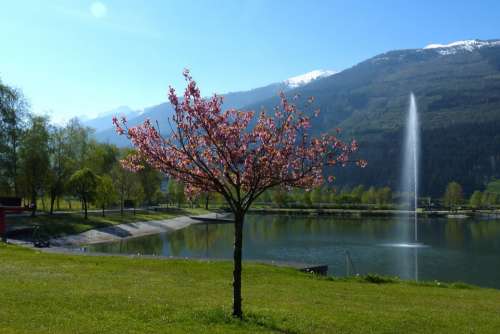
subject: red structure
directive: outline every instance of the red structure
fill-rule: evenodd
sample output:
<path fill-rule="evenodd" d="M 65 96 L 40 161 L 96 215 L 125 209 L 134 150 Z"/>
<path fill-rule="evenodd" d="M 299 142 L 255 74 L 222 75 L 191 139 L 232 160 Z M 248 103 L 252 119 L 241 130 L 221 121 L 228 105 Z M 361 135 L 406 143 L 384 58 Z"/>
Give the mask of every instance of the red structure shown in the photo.
<path fill-rule="evenodd" d="M 21 198 L 4 197 L 0 197 L 0 234 L 2 241 L 7 242 L 7 232 L 6 217 L 6 213 L 16 213 L 21 212 L 25 210 L 21 205 Z"/>

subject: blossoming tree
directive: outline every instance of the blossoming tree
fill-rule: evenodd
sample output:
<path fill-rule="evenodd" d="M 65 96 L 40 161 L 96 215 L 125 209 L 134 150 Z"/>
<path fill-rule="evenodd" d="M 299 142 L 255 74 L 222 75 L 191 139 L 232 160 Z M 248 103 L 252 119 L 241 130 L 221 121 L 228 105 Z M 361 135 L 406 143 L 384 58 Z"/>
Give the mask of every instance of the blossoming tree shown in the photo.
<path fill-rule="evenodd" d="M 132 171 L 140 170 L 144 161 L 151 166 L 185 184 L 187 194 L 191 196 L 204 192 L 217 192 L 223 196 L 234 215 L 234 247 L 233 294 L 233 315 L 242 318 L 241 287 L 243 227 L 245 215 L 256 198 L 269 188 L 276 187 L 294 187 L 311 188 L 323 184 L 324 166 L 348 164 L 349 154 L 357 150 L 357 142 L 344 143 L 334 135 L 325 135 L 315 138 L 310 135 L 310 118 L 302 113 L 281 94 L 281 104 L 273 110 L 272 114 L 222 109 L 223 98 L 216 95 L 208 99 L 203 98 L 195 82 L 186 69 L 184 73 L 187 84 L 183 98 L 179 99 L 174 88 L 169 88 L 169 99 L 175 110 L 170 124 L 172 132 L 166 137 L 148 120 L 139 126 L 129 128 L 125 118 L 113 120 L 118 133 L 127 135 L 136 149 L 136 153 L 131 155 L 121 163 Z M 365 166 L 365 161 L 357 161 L 358 165 Z M 333 176 L 328 176 L 328 181 L 333 182 Z"/>

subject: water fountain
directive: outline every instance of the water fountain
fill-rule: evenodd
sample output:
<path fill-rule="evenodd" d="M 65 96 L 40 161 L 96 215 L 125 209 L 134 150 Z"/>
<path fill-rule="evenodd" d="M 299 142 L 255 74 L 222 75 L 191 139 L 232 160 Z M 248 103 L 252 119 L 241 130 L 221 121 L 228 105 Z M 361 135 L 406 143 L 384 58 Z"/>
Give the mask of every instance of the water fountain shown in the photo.
<path fill-rule="evenodd" d="M 418 199 L 418 181 L 419 151 L 420 140 L 419 135 L 419 122 L 415 97 L 412 92 L 410 95 L 410 101 L 406 126 L 405 144 L 403 151 L 402 188 L 403 193 L 408 194 L 407 201 L 409 211 L 413 213 L 414 232 L 413 238 L 416 245 L 418 242 L 418 219 L 417 215 Z"/>
<path fill-rule="evenodd" d="M 419 160 L 419 149 L 420 145 L 419 130 L 419 123 L 417 107 L 415 97 L 411 92 L 409 102 L 408 115 L 406 121 L 405 137 L 402 156 L 401 189 L 403 201 L 402 206 L 408 209 L 409 219 L 404 219 L 400 225 L 400 232 L 399 236 L 403 242 L 387 244 L 383 246 L 413 249 L 413 254 L 414 268 L 410 269 L 409 264 L 408 253 L 401 251 L 398 266 L 404 276 L 409 277 L 414 276 L 415 280 L 418 280 L 418 249 L 427 246 L 418 242 L 418 221 L 417 210 L 418 206 Z M 413 234 L 410 228 L 412 222 L 413 224 Z M 412 276 L 411 271 L 414 272 Z"/>
<path fill-rule="evenodd" d="M 413 218 L 410 214 L 410 223 L 413 219 L 413 243 L 408 244 L 408 246 L 413 247 L 414 263 L 414 279 L 418 282 L 418 248 L 424 246 L 418 243 L 418 218 L 417 214 L 418 202 L 418 185 L 419 149 L 420 145 L 419 130 L 419 122 L 415 97 L 413 93 L 411 93 L 406 126 L 404 153 L 402 176 L 402 191 L 409 195 L 406 199 L 409 212 L 413 214 Z"/>

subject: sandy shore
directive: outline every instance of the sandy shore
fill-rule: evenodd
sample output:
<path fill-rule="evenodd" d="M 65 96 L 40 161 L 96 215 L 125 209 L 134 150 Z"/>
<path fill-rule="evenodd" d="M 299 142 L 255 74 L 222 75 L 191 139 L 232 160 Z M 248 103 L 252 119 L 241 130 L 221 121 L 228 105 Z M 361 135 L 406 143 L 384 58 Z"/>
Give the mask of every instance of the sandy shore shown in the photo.
<path fill-rule="evenodd" d="M 155 234 L 182 229 L 192 224 L 201 223 L 201 221 L 185 216 L 170 219 L 149 221 L 115 225 L 103 228 L 95 229 L 84 232 L 80 234 L 61 237 L 50 240 L 51 245 L 60 247 L 77 246 L 87 244 L 118 241 L 122 239 Z M 202 215 L 197 217 L 215 218 L 217 214 L 213 213 Z"/>

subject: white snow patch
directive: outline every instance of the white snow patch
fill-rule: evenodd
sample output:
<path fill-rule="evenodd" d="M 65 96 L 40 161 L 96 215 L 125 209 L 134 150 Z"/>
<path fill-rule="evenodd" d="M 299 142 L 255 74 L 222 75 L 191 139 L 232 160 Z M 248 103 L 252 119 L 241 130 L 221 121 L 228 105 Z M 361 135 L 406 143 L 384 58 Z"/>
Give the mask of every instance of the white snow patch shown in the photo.
<path fill-rule="evenodd" d="M 430 44 L 422 49 L 437 49 L 438 52 L 443 55 L 448 55 L 457 53 L 459 51 L 467 51 L 471 52 L 476 49 L 482 48 L 487 46 L 487 47 L 500 45 L 500 41 L 492 41 L 470 40 L 464 40 L 462 41 L 458 41 L 447 44 Z"/>
<path fill-rule="evenodd" d="M 291 88 L 295 88 L 309 83 L 310 82 L 319 78 L 330 76 L 337 73 L 336 71 L 328 70 L 313 70 L 313 71 L 287 79 L 283 82 Z"/>

